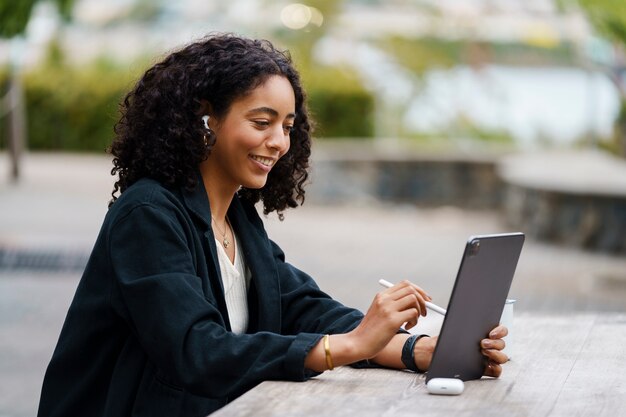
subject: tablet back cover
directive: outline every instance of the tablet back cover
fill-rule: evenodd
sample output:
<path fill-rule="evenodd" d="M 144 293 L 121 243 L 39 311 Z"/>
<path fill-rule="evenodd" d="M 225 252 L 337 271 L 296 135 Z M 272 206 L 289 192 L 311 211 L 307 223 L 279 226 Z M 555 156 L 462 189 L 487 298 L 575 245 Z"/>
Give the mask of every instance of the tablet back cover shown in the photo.
<path fill-rule="evenodd" d="M 474 236 L 468 240 L 448 306 L 447 312 L 427 375 L 426 381 L 436 377 L 457 378 L 464 380 L 481 379 L 487 362 L 481 353 L 480 340 L 486 337 L 491 330 L 498 325 L 513 278 L 524 241 L 524 235 L 520 233 Z"/>

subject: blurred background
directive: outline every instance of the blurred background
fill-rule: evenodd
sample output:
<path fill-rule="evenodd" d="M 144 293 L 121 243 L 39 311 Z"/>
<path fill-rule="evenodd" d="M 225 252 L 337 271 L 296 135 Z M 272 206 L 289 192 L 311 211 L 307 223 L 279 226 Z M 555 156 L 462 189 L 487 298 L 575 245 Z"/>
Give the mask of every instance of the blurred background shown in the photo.
<path fill-rule="evenodd" d="M 302 3 L 262 0 L 107 0 L 0 0 L 0 417 L 34 416 L 42 379 L 68 307 L 107 208 L 113 183 L 110 158 L 106 153 L 118 115 L 118 103 L 142 73 L 170 51 L 212 32 L 230 32 L 269 40 L 290 52 L 302 75 L 317 128 L 307 200 L 302 208 L 287 212 L 283 223 L 271 214 L 265 221 L 271 237 L 285 249 L 288 260 L 312 275 L 324 290 L 347 304 L 365 310 L 378 289 L 377 280 L 411 279 L 426 288 L 438 304 L 446 306 L 467 237 L 478 234 L 520 230 L 528 235 L 510 294 L 519 313 L 566 314 L 626 311 L 626 8 L 611 0 L 313 0 Z"/>

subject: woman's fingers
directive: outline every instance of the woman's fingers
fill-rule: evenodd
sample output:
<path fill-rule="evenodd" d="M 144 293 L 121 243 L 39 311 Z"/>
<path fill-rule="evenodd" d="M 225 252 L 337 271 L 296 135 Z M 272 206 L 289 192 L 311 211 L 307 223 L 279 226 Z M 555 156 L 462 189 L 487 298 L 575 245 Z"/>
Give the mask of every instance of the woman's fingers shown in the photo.
<path fill-rule="evenodd" d="M 481 353 L 491 361 L 498 364 L 502 364 L 506 363 L 509 359 L 507 355 L 504 353 L 498 350 L 492 349 L 481 349 Z"/>
<path fill-rule="evenodd" d="M 411 308 L 413 309 L 408 309 L 401 312 L 399 317 L 399 321 L 400 325 L 406 323 L 405 329 L 410 329 L 416 325 L 419 317 L 419 311 L 415 308 Z"/>
<path fill-rule="evenodd" d="M 502 372 L 502 368 L 499 364 L 489 361 L 486 366 L 485 368 L 484 375 L 487 376 L 498 378 L 501 374 Z"/>
<path fill-rule="evenodd" d="M 508 328 L 503 325 L 500 325 L 496 327 L 489 333 L 489 338 L 492 339 L 501 339 L 506 336 L 508 335 Z"/>
<path fill-rule="evenodd" d="M 384 314 L 393 324 L 393 326 L 399 328 L 402 324 L 407 323 L 407 329 L 416 325 L 419 317 L 425 309 L 419 303 L 416 296 L 413 294 L 409 294 L 398 300 L 383 300 L 380 306 L 380 310 L 385 312 Z"/>
<path fill-rule="evenodd" d="M 416 303 L 419 310 L 420 315 L 426 316 L 426 308 L 424 296 L 412 285 L 403 285 L 396 289 L 396 286 L 392 287 L 394 291 L 390 292 L 385 291 L 381 294 L 384 294 L 399 302 L 398 306 L 401 308 L 408 308 Z"/>
<path fill-rule="evenodd" d="M 414 294 L 409 294 L 396 301 L 396 305 L 399 311 L 401 311 L 412 308 L 416 308 L 418 311 L 418 315 L 425 316 L 426 314 L 426 309 L 424 300 Z"/>
<path fill-rule="evenodd" d="M 397 332 L 397 331 L 405 322 L 409 328 L 415 326 L 421 310 L 420 303 L 418 301 L 419 296 L 415 290 L 408 290 L 402 298 L 396 299 L 399 294 L 392 292 L 384 291 L 377 294 L 360 324 L 352 333 L 352 337 L 354 337 L 358 346 L 362 348 L 364 353 L 367 357 L 371 357 L 378 353 L 389 341 Z"/>
<path fill-rule="evenodd" d="M 395 295 L 391 295 L 387 293 L 383 292 L 377 294 L 371 306 L 366 315 L 366 318 L 375 320 L 377 318 L 382 319 L 381 324 L 386 322 L 388 326 L 399 328 L 403 323 L 416 324 L 418 316 L 426 309 L 423 302 L 420 306 L 419 297 L 414 291 L 408 290 L 404 296 L 399 299 L 395 299 Z"/>
<path fill-rule="evenodd" d="M 354 336 L 358 339 L 361 346 L 366 347 L 368 352 L 374 355 L 382 348 L 404 323 L 408 330 L 416 325 L 420 315 L 426 316 L 425 299 L 431 299 L 423 290 L 407 281 L 404 281 L 378 293 L 375 297 L 360 325 L 354 331 Z"/>
<path fill-rule="evenodd" d="M 481 340 L 481 347 L 485 349 L 491 349 L 502 350 L 504 349 L 506 345 L 504 340 L 500 339 L 485 339 Z"/>
<path fill-rule="evenodd" d="M 427 292 L 417 285 L 410 282 L 411 281 L 405 280 L 403 280 L 389 289 L 398 291 L 405 288 L 411 288 L 418 292 L 422 298 L 423 298 L 428 301 L 431 301 L 432 299 L 427 293 Z"/>
<path fill-rule="evenodd" d="M 508 334 L 508 329 L 504 326 L 500 325 L 493 329 L 489 334 L 489 338 L 483 339 L 481 341 L 481 353 L 488 359 L 484 374 L 487 376 L 496 377 L 496 378 L 500 376 L 502 372 L 501 364 L 506 363 L 509 359 L 507 355 L 502 351 L 506 345 L 504 340 L 501 339 Z"/>
<path fill-rule="evenodd" d="M 502 364 L 508 362 L 508 356 L 504 353 L 502 351 L 506 345 L 504 340 L 500 339 L 481 339 L 481 353 L 485 356 L 491 361 L 497 364 Z M 502 328 L 506 331 L 505 327 Z"/>
<path fill-rule="evenodd" d="M 417 285 L 412 283 L 408 280 L 404 280 L 390 287 L 383 291 L 384 292 L 390 294 L 397 292 L 406 288 L 412 288 L 416 290 L 423 298 L 429 301 L 433 299 L 427 294 L 427 292 Z"/>

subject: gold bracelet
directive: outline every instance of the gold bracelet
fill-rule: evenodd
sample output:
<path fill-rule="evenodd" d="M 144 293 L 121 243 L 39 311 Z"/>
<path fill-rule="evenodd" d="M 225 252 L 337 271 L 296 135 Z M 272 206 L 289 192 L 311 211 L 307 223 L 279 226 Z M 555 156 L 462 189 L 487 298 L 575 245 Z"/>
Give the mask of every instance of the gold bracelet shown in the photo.
<path fill-rule="evenodd" d="M 333 370 L 334 368 L 330 349 L 329 336 L 327 333 L 323 338 L 324 340 L 324 344 L 326 363 L 327 365 L 329 370 Z"/>

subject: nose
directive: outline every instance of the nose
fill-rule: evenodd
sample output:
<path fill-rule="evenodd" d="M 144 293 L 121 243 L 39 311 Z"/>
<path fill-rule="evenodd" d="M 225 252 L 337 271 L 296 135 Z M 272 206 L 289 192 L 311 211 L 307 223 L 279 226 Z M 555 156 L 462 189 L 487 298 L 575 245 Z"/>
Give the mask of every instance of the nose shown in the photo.
<path fill-rule="evenodd" d="M 289 149 L 290 145 L 290 133 L 285 134 L 284 128 L 281 126 L 276 127 L 278 128 L 272 129 L 270 134 L 266 141 L 266 146 L 269 148 L 278 152 L 280 156 L 284 155 Z"/>

